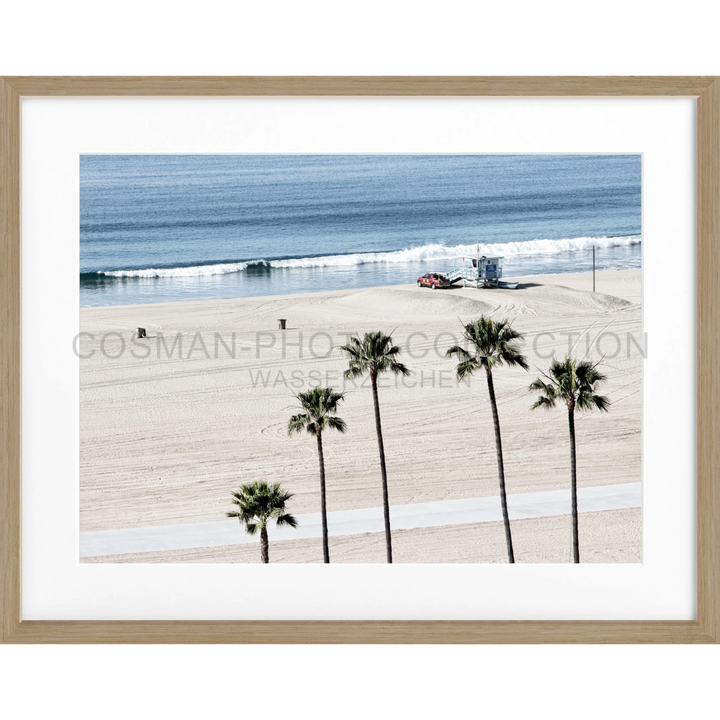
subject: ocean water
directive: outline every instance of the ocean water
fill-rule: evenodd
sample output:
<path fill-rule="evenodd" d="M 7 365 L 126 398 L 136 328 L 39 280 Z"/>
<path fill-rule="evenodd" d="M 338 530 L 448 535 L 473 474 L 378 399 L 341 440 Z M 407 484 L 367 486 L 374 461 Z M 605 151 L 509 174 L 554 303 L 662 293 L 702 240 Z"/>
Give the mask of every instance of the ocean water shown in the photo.
<path fill-rule="evenodd" d="M 83 155 L 80 160 L 80 303 L 89 306 L 228 298 L 410 283 L 428 271 L 448 271 L 460 264 L 462 255 L 493 254 L 503 255 L 503 277 L 589 270 L 592 266 L 592 248 L 595 244 L 598 270 L 641 266 L 641 159 L 639 155 L 149 155 Z"/>

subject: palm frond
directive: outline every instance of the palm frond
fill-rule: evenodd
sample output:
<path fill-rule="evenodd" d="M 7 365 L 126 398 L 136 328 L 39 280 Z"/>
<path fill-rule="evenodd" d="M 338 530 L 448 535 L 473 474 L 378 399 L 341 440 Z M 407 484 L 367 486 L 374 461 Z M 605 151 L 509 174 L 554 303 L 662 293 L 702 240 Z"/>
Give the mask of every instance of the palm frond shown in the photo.
<path fill-rule="evenodd" d="M 456 367 L 456 376 L 458 380 L 463 380 L 474 373 L 480 367 L 480 363 L 474 358 L 470 357 L 468 360 L 460 362 Z"/>
<path fill-rule="evenodd" d="M 407 376 L 411 375 L 410 370 L 402 363 L 394 360 L 389 363 L 388 369 L 393 373 L 397 375 Z"/>
<path fill-rule="evenodd" d="M 341 433 L 345 433 L 347 428 L 346 422 L 342 419 L 334 416 L 327 416 L 326 421 L 327 427 L 335 430 Z"/>
<path fill-rule="evenodd" d="M 589 387 L 606 381 L 607 377 L 597 369 L 597 364 L 593 364 L 587 361 L 582 361 L 577 363 L 576 369 L 575 371 L 578 379 L 578 383 Z"/>
<path fill-rule="evenodd" d="M 306 414 L 298 414 L 291 417 L 288 423 L 288 434 L 299 433 L 303 430 L 307 428 L 308 423 L 310 422 L 310 417 Z"/>
<path fill-rule="evenodd" d="M 466 349 L 461 346 L 456 345 L 449 348 L 446 352 L 446 358 L 454 355 L 463 360 L 470 360 L 472 357 L 470 353 Z"/>
<path fill-rule="evenodd" d="M 555 407 L 556 402 L 555 398 L 550 396 L 542 395 L 535 401 L 531 407 L 532 410 L 542 407 L 548 409 Z"/>
<path fill-rule="evenodd" d="M 352 379 L 363 376 L 367 371 L 367 365 L 359 361 L 351 360 L 348 368 L 344 373 L 344 377 L 347 379 Z"/>
<path fill-rule="evenodd" d="M 291 514 L 286 513 L 278 516 L 276 520 L 276 525 L 281 526 L 286 525 L 295 529 L 298 525 L 297 519 Z"/>
<path fill-rule="evenodd" d="M 582 411 L 596 409 L 606 412 L 609 411 L 610 403 L 609 399 L 605 396 L 597 395 L 591 392 L 580 392 L 575 405 Z"/>
<path fill-rule="evenodd" d="M 546 383 L 541 379 L 539 377 L 530 384 L 528 389 L 531 391 L 540 391 L 545 393 L 554 392 L 553 386 Z"/>
<path fill-rule="evenodd" d="M 508 345 L 508 346 L 502 348 L 501 355 L 503 362 L 509 366 L 518 366 L 525 370 L 529 369 L 528 363 L 524 355 L 516 348 Z"/>
<path fill-rule="evenodd" d="M 557 399 L 557 394 L 555 385 L 551 382 L 546 382 L 540 378 L 538 378 L 529 385 L 529 391 L 534 392 L 539 392 L 540 395 L 536 401 L 531 407 L 532 410 L 542 407 L 548 409 L 555 406 Z"/>
<path fill-rule="evenodd" d="M 610 400 L 605 396 L 593 395 L 593 401 L 596 408 L 602 411 L 608 412 L 611 404 L 612 404 Z"/>

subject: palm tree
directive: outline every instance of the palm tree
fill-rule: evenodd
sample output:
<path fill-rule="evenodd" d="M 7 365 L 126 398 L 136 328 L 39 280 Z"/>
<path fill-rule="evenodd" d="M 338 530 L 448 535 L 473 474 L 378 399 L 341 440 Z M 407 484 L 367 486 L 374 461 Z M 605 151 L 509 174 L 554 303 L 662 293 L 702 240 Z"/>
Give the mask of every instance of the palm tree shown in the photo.
<path fill-rule="evenodd" d="M 588 411 L 596 408 L 607 413 L 610 403 L 607 397 L 596 394 L 596 387 L 607 378 L 597 370 L 597 365 L 587 361 L 579 361 L 575 358 L 565 357 L 564 361 L 552 360 L 548 375 L 543 374 L 547 382 L 541 378 L 536 379 L 530 386 L 530 391 L 539 391 L 540 395 L 531 409 L 542 407 L 548 409 L 554 407 L 557 401 L 563 401 L 567 406 L 571 455 L 571 489 L 574 563 L 579 563 L 576 452 L 575 427 L 574 416 L 575 410 Z"/>
<path fill-rule="evenodd" d="M 338 393 L 329 388 L 318 388 L 301 393 L 296 396 L 305 412 L 294 415 L 290 418 L 288 425 L 288 434 L 299 433 L 303 430 L 316 436 L 320 471 L 321 511 L 324 562 L 329 564 L 329 553 L 326 500 L 325 470 L 322 437 L 323 430 L 327 428 L 336 430 L 343 434 L 346 429 L 346 423 L 341 419 L 335 416 L 339 402 L 343 400 L 345 393 Z"/>
<path fill-rule="evenodd" d="M 340 348 L 349 357 L 349 366 L 343 375 L 348 379 L 353 379 L 369 373 L 373 395 L 376 429 L 379 451 L 382 483 L 387 562 L 392 564 L 392 552 L 388 489 L 384 447 L 380 415 L 377 382 L 378 376 L 387 371 L 405 376 L 411 374 L 406 366 L 396 359 L 401 349 L 394 345 L 391 337 L 379 331 L 365 333 L 362 339 L 356 336 L 351 337 L 348 343 Z"/>
<path fill-rule="evenodd" d="M 527 370 L 529 365 L 515 343 L 523 338 L 522 334 L 513 329 L 507 320 L 497 321 L 482 315 L 480 318 L 464 325 L 464 336 L 469 342 L 472 348 L 472 353 L 460 346 L 454 346 L 447 350 L 446 356 L 455 355 L 459 360 L 456 370 L 457 380 L 462 380 L 471 375 L 481 368 L 485 370 L 495 432 L 496 450 L 501 502 L 506 538 L 508 557 L 510 564 L 515 562 L 508 511 L 500 425 L 493 381 L 493 368 L 500 365 L 517 366 Z"/>
<path fill-rule="evenodd" d="M 244 526 L 247 533 L 253 535 L 260 529 L 261 551 L 261 561 L 269 564 L 269 554 L 267 524 L 273 518 L 278 526 L 287 525 L 293 528 L 297 527 L 297 521 L 294 516 L 285 512 L 285 504 L 293 495 L 282 490 L 279 483 L 269 484 L 265 481 L 257 481 L 251 484 L 243 484 L 239 491 L 232 493 L 232 502 L 240 509 L 226 513 L 228 517 L 237 518 Z"/>

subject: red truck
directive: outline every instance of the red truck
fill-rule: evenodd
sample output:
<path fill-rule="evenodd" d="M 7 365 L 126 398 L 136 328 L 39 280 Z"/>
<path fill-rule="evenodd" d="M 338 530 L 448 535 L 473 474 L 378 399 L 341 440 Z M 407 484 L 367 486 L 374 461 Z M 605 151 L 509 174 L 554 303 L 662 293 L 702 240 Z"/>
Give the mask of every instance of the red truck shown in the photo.
<path fill-rule="evenodd" d="M 429 287 L 433 289 L 450 287 L 452 284 L 445 273 L 428 273 L 416 279 L 418 287 Z"/>

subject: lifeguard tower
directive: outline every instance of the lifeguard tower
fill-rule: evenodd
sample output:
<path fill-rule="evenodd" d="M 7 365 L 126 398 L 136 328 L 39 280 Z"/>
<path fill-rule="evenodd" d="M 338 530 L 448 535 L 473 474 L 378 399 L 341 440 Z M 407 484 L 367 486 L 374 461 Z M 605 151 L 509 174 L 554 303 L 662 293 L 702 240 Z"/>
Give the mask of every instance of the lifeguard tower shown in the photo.
<path fill-rule="evenodd" d="M 508 288 L 513 289 L 517 287 L 517 283 L 506 283 L 502 281 L 502 256 L 487 256 L 478 254 L 476 258 L 463 257 L 461 266 L 447 274 L 451 282 L 463 281 L 463 287 L 472 286 L 479 288 Z"/>

